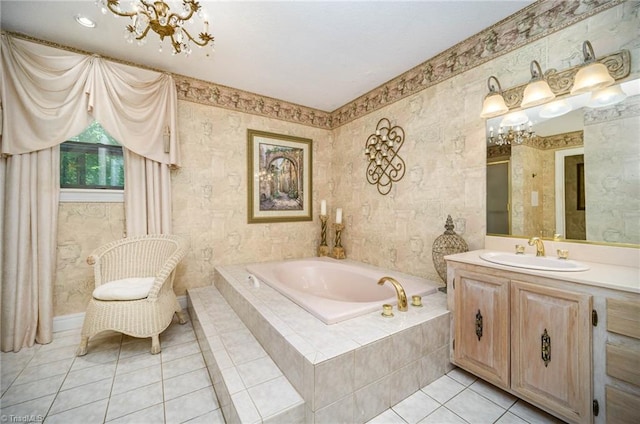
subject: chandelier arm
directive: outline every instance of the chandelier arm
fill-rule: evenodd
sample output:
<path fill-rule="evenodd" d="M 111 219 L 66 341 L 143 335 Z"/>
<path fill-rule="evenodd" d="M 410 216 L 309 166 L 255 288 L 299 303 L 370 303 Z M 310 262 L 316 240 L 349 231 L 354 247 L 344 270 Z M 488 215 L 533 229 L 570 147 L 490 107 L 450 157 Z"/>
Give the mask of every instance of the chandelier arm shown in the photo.
<path fill-rule="evenodd" d="M 181 44 L 174 39 L 174 35 L 172 33 L 170 36 L 171 43 L 176 53 L 181 53 L 182 49 L 181 48 Z"/>
<path fill-rule="evenodd" d="M 189 40 L 193 42 L 197 45 L 202 47 L 207 45 L 207 43 L 213 39 L 208 33 L 201 33 L 200 35 L 201 41 L 196 40 L 189 32 L 186 28 L 182 27 L 182 31 L 185 33 Z"/>
<path fill-rule="evenodd" d="M 147 23 L 147 25 L 145 29 L 141 35 L 137 37 L 136 38 L 135 36 L 136 40 L 140 40 L 144 38 L 147 34 L 151 28 Z"/>
<path fill-rule="evenodd" d="M 113 13 L 119 16 L 126 17 L 131 17 L 137 15 L 137 11 L 131 12 L 125 12 L 121 11 L 115 8 L 119 6 L 119 1 L 117 0 L 108 0 L 107 3 L 107 8 Z"/>
<path fill-rule="evenodd" d="M 197 40 L 194 39 L 186 28 L 182 27 L 182 30 L 190 41 L 192 41 L 197 44 L 198 44 Z"/>
<path fill-rule="evenodd" d="M 153 10 L 155 13 L 155 8 L 153 5 L 153 3 L 148 2 L 144 0 L 139 0 L 140 3 L 146 8 L 147 12 L 151 10 Z"/>
<path fill-rule="evenodd" d="M 190 9 L 187 15 L 183 16 L 175 12 L 172 12 L 168 17 L 168 22 L 174 17 L 178 19 L 179 20 L 186 21 L 190 19 L 196 11 L 197 12 L 200 8 L 199 2 L 191 1 L 186 0 L 188 1 L 183 1 L 183 4 L 189 4 Z"/>

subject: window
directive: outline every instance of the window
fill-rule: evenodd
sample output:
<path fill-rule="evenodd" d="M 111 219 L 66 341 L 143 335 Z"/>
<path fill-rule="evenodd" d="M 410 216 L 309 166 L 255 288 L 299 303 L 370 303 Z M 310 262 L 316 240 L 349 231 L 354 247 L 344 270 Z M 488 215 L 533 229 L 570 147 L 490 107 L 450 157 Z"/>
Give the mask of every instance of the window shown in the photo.
<path fill-rule="evenodd" d="M 82 202 L 93 201 L 122 201 L 122 191 L 124 187 L 124 167 L 122 146 L 105 131 L 100 124 L 94 121 L 85 131 L 61 144 L 60 173 L 61 201 L 78 201 Z"/>

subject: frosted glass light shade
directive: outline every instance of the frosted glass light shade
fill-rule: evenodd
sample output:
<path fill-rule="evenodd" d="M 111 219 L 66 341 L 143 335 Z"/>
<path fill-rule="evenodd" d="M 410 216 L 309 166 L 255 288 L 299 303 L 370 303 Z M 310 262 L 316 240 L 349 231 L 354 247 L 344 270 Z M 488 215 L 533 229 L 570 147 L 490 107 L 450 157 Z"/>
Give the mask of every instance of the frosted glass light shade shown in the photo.
<path fill-rule="evenodd" d="M 564 115 L 572 110 L 572 107 L 566 100 L 562 99 L 561 100 L 557 100 L 546 105 L 540 110 L 539 115 L 542 118 L 547 119 Z"/>
<path fill-rule="evenodd" d="M 615 85 L 617 86 L 612 86 L 601 89 L 592 93 L 591 98 L 587 106 L 594 108 L 600 108 L 604 107 L 611 106 L 618 103 L 623 101 L 627 96 L 622 89 L 620 85 Z"/>
<path fill-rule="evenodd" d="M 529 83 L 526 87 L 524 91 L 523 100 L 520 107 L 526 108 L 538 105 L 549 101 L 554 99 L 555 95 L 550 88 L 547 82 L 541 79 L 542 80 L 533 81 Z"/>
<path fill-rule="evenodd" d="M 507 107 L 503 97 L 500 93 L 495 92 L 491 92 L 485 97 L 481 114 L 481 118 L 489 118 L 497 116 L 502 114 L 508 112 L 509 108 Z"/>
<path fill-rule="evenodd" d="M 615 80 L 610 75 L 605 65 L 601 63 L 595 62 L 581 68 L 577 73 L 575 77 L 573 86 L 571 90 L 571 94 L 579 94 L 604 88 L 614 84 Z"/>

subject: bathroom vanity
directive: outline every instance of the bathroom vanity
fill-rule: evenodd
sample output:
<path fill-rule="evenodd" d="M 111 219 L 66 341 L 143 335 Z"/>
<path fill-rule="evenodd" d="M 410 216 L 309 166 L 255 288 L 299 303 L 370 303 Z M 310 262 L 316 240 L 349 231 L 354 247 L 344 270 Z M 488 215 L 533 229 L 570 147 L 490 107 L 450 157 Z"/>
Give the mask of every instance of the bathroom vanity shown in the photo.
<path fill-rule="evenodd" d="M 448 306 L 451 312 L 451 362 L 502 389 L 566 421 L 575 423 L 634 422 L 640 404 L 640 268 L 584 262 L 590 270 L 577 272 L 542 271 L 502 265 L 484 260 L 479 256 L 489 251 L 480 250 L 447 256 Z"/>

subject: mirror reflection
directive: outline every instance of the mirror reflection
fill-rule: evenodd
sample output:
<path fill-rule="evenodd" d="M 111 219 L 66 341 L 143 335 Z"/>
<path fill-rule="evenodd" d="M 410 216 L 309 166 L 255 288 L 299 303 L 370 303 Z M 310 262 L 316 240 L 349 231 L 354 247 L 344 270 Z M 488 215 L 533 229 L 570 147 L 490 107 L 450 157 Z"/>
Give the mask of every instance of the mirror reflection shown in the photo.
<path fill-rule="evenodd" d="M 487 234 L 552 237 L 559 233 L 564 239 L 612 243 L 640 244 L 640 80 L 632 80 L 615 87 L 617 97 L 621 88 L 627 96 L 623 101 L 608 107 L 596 107 L 588 93 L 487 120 Z"/>

